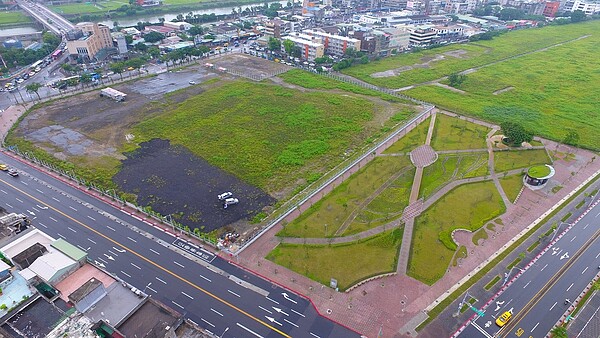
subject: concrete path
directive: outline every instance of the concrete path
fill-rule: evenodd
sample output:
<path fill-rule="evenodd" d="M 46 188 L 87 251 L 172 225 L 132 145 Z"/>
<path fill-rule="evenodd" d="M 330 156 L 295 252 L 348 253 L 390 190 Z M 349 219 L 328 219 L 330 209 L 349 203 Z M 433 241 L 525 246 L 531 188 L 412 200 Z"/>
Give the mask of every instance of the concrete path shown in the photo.
<path fill-rule="evenodd" d="M 486 143 L 487 145 L 489 158 L 488 159 L 488 168 L 492 179 L 497 189 L 500 194 L 505 205 L 507 209 L 512 206 L 512 202 L 508 198 L 501 185 L 497 176 L 495 172 L 494 165 L 494 152 L 493 145 L 491 139 L 492 135 L 498 130 L 492 129 L 486 136 Z"/>
<path fill-rule="evenodd" d="M 417 166 L 412 186 L 411 193 L 409 199 L 409 204 L 413 203 L 418 200 L 419 193 L 423 172 L 423 166 Z M 430 145 L 433 132 L 435 124 L 436 114 L 432 114 L 425 143 L 425 145 Z"/>

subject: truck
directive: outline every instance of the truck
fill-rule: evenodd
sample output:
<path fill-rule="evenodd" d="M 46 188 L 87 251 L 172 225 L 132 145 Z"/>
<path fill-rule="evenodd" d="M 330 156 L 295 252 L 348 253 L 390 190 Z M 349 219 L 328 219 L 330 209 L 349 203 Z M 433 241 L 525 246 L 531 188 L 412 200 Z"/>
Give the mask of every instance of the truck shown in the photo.
<path fill-rule="evenodd" d="M 100 92 L 100 97 L 104 96 L 109 97 L 113 99 L 118 102 L 124 101 L 127 95 L 127 94 L 121 92 L 112 88 L 108 87 L 103 89 Z"/>

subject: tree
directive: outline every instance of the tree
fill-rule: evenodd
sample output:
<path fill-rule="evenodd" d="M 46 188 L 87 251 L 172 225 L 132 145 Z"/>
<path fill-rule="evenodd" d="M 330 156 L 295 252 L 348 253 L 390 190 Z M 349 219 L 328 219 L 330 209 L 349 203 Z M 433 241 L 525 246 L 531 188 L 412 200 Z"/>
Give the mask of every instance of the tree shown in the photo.
<path fill-rule="evenodd" d="M 55 35 L 49 32 L 44 32 L 42 36 L 42 41 L 45 43 L 52 45 L 57 45 L 60 43 L 61 39 Z"/>
<path fill-rule="evenodd" d="M 268 49 L 272 51 L 280 51 L 281 49 L 281 42 L 279 39 L 272 37 L 270 37 L 268 41 Z"/>
<path fill-rule="evenodd" d="M 586 18 L 586 16 L 584 12 L 580 10 L 576 10 L 572 12 L 570 17 L 572 22 L 574 23 L 584 21 Z"/>
<path fill-rule="evenodd" d="M 460 86 L 466 79 L 466 75 L 457 73 L 453 73 L 448 76 L 449 84 L 450 86 L 455 87 L 455 88 Z"/>
<path fill-rule="evenodd" d="M 121 81 L 123 78 L 122 73 L 124 72 L 125 68 L 125 64 L 122 62 L 117 62 L 110 64 L 109 69 L 113 72 L 120 75 Z"/>
<path fill-rule="evenodd" d="M 125 35 L 126 44 L 131 45 L 133 41 L 133 37 L 130 35 Z"/>
<path fill-rule="evenodd" d="M 500 11 L 499 15 L 499 19 L 507 21 L 510 20 L 516 20 L 524 18 L 525 14 L 526 13 L 521 10 L 516 8 L 506 7 Z"/>
<path fill-rule="evenodd" d="M 569 130 L 565 136 L 562 141 L 565 145 L 566 144 L 574 146 L 577 146 L 579 141 L 580 137 L 577 131 L 573 130 Z"/>
<path fill-rule="evenodd" d="M 289 55 L 293 54 L 292 53 L 292 51 L 295 45 L 293 41 L 289 40 L 285 39 L 287 40 L 284 40 L 283 45 L 285 52 Z"/>
<path fill-rule="evenodd" d="M 146 42 L 153 43 L 160 41 L 166 37 L 162 34 L 158 32 L 150 32 L 146 34 L 143 37 Z"/>
<path fill-rule="evenodd" d="M 568 338 L 568 336 L 566 328 L 562 326 L 556 326 L 549 332 L 551 333 L 553 338 Z"/>
<path fill-rule="evenodd" d="M 500 124 L 501 128 L 504 135 L 508 140 L 507 141 L 508 143 L 513 145 L 520 146 L 522 142 L 530 142 L 533 138 L 533 134 L 525 129 L 522 125 L 514 122 L 507 121 Z"/>
<path fill-rule="evenodd" d="M 42 86 L 43 85 L 37 82 L 33 82 L 25 86 L 27 92 L 30 93 L 35 92 L 35 93 L 38 97 L 39 100 L 41 100 L 41 98 L 38 92 L 39 90 Z"/>
<path fill-rule="evenodd" d="M 188 34 L 192 36 L 200 35 L 203 34 L 203 29 L 201 27 L 193 26 L 188 30 Z"/>
<path fill-rule="evenodd" d="M 90 83 L 91 81 L 92 83 L 92 78 L 91 74 L 87 73 L 85 73 L 80 76 L 80 83 L 82 84 L 82 88 L 86 86 L 85 85 Z"/>

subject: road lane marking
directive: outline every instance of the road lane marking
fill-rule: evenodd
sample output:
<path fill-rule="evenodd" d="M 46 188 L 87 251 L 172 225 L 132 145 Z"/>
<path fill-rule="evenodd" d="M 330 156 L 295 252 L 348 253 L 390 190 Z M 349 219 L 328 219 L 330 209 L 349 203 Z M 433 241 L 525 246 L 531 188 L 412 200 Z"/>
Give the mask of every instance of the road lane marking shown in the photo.
<path fill-rule="evenodd" d="M 75 233 L 77 232 L 77 231 L 70 227 L 67 227 L 69 230 Z"/>
<path fill-rule="evenodd" d="M 574 284 L 573 282 L 566 290 L 567 292 L 571 289 Z"/>
<path fill-rule="evenodd" d="M 584 231 L 589 225 L 589 223 L 588 223 L 583 227 Z"/>
<path fill-rule="evenodd" d="M 580 273 L 583 274 L 587 271 L 588 267 L 587 267 Z"/>
<path fill-rule="evenodd" d="M 99 257 L 97 259 L 102 262 L 108 264 L 108 262 L 103 259 Z"/>
<path fill-rule="evenodd" d="M 7 203 L 6 204 L 7 206 L 12 209 L 13 208 L 15 208 L 13 206 Z"/>
<path fill-rule="evenodd" d="M 165 273 L 196 289 L 217 301 L 235 310 L 249 318 L 271 330 L 276 332 L 282 336 L 287 338 L 291 338 L 291 336 L 270 324 L 235 305 L 199 286 L 170 270 L 139 253 L 131 249 L 125 245 L 110 237 L 102 233 L 90 226 L 78 220 L 45 202 L 18 188 L 10 183 L 0 179 L 1 182 L 40 204 L 46 206 L 50 209 L 75 223 L 76 223 L 117 246 L 128 250 L 140 259 L 154 266 Z"/>
<path fill-rule="evenodd" d="M 94 221 L 96 221 L 96 219 L 91 216 L 87 215 L 88 218 Z"/>
<path fill-rule="evenodd" d="M 87 240 L 94 244 L 97 244 L 95 241 L 89 238 L 87 238 Z"/>
<path fill-rule="evenodd" d="M 547 263 L 540 271 L 543 271 L 548 265 Z"/>
<path fill-rule="evenodd" d="M 570 241 L 571 242 L 578 236 L 574 236 Z"/>
<path fill-rule="evenodd" d="M 130 275 L 125 272 L 121 270 L 120 272 L 126 276 L 130 278 L 131 278 L 131 275 Z"/>
<path fill-rule="evenodd" d="M 259 338 L 264 338 L 264 337 L 253 331 L 241 324 L 236 322 L 236 325 L 241 328 L 245 330 L 250 333 Z"/>
<path fill-rule="evenodd" d="M 58 220 L 54 219 L 56 218 L 50 217 L 48 218 L 54 221 L 54 222 L 58 222 Z"/>
<path fill-rule="evenodd" d="M 152 288 L 148 286 L 147 285 L 147 289 L 148 289 L 154 292 L 155 293 L 157 293 L 157 291 Z"/>
<path fill-rule="evenodd" d="M 549 310 L 549 311 L 553 311 L 552 310 L 557 304 L 557 302 L 555 302 Z"/>
<path fill-rule="evenodd" d="M 40 225 L 44 227 L 45 228 L 47 228 L 47 226 L 40 222 L 41 223 L 37 223 Z"/>
<path fill-rule="evenodd" d="M 238 297 L 239 298 L 240 298 L 242 297 L 238 294 L 228 289 L 227 291 L 232 294 Z"/>
<path fill-rule="evenodd" d="M 317 338 L 321 338 L 321 337 L 311 332 L 309 332 L 312 336 Z"/>
<path fill-rule="evenodd" d="M 279 304 L 279 302 L 272 299 L 267 296 L 266 299 L 267 299 L 277 304 Z"/>
<path fill-rule="evenodd" d="M 298 315 L 302 317 L 305 317 L 305 315 L 301 313 L 300 313 L 297 311 L 293 309 L 290 309 L 291 311 Z"/>
<path fill-rule="evenodd" d="M 40 193 L 43 194 L 44 192 L 36 188 L 35 190 Z"/>
<path fill-rule="evenodd" d="M 201 320 L 202 321 L 209 325 L 213 327 L 215 327 L 215 325 L 214 325 L 208 321 L 202 318 L 200 318 Z"/>
<path fill-rule="evenodd" d="M 19 199 L 20 198 L 15 198 L 18 202 L 23 203 L 23 200 Z"/>
<path fill-rule="evenodd" d="M 191 296 L 182 291 L 181 293 L 185 296 L 193 300 L 194 298 Z"/>
<path fill-rule="evenodd" d="M 131 262 L 130 263 L 131 265 L 140 270 L 142 270 L 140 269 L 142 268 L 137 265 Z"/>
<path fill-rule="evenodd" d="M 151 248 L 149 250 L 158 255 L 160 255 L 160 253 L 156 251 Z"/>
<path fill-rule="evenodd" d="M 66 237 L 62 235 L 59 233 L 57 233 L 58 236 L 66 240 Z"/>
<path fill-rule="evenodd" d="M 54 197 L 52 197 L 52 199 L 58 202 L 60 202 L 60 200 Z"/>
<path fill-rule="evenodd" d="M 28 183 L 27 183 L 23 181 L 21 181 L 21 183 L 27 186 L 28 186 Z"/>
<path fill-rule="evenodd" d="M 108 252 L 116 257 L 118 257 L 118 255 L 110 250 L 108 250 Z"/>
<path fill-rule="evenodd" d="M 212 282 L 211 279 L 208 278 L 202 275 L 199 275 L 200 277 L 209 282 Z"/>
<path fill-rule="evenodd" d="M 115 229 L 109 226 L 106 226 L 107 228 L 113 231 L 117 231 Z"/>
<path fill-rule="evenodd" d="M 539 324 L 539 322 L 532 328 L 531 332 L 532 332 L 536 329 Z"/>
<path fill-rule="evenodd" d="M 296 327 L 297 328 L 298 328 L 300 327 L 296 324 L 284 318 L 283 321 L 284 321 Z"/>
<path fill-rule="evenodd" d="M 168 283 L 158 277 L 155 277 L 156 279 L 164 284 L 166 284 Z"/>
<path fill-rule="evenodd" d="M 1 192 L 5 194 L 9 194 L 4 190 L 0 189 Z"/>
<path fill-rule="evenodd" d="M 133 242 L 136 243 L 138 242 L 134 239 L 128 236 L 127 239 L 128 239 Z"/>
<path fill-rule="evenodd" d="M 75 211 L 77 211 L 77 209 L 71 206 L 69 206 L 69 208 Z"/>
<path fill-rule="evenodd" d="M 184 307 L 174 301 L 172 301 L 173 304 L 181 308 L 182 309 L 184 309 Z"/>
<path fill-rule="evenodd" d="M 84 251 L 88 251 L 87 250 L 79 245 L 75 245 L 78 247 L 82 250 Z"/>
<path fill-rule="evenodd" d="M 595 258 L 598 258 L 600 255 L 600 253 L 598 253 Z"/>
<path fill-rule="evenodd" d="M 258 307 L 263 310 L 270 314 L 272 314 L 272 311 L 269 310 L 259 305 Z"/>
<path fill-rule="evenodd" d="M 212 308 L 210 310 L 215 313 L 221 316 L 222 318 L 223 316 L 223 314 Z"/>
<path fill-rule="evenodd" d="M 529 281 L 522 287 L 525 288 L 529 285 L 531 281 Z"/>
<path fill-rule="evenodd" d="M 184 265 L 181 264 L 175 261 L 174 260 L 174 264 L 175 264 L 181 267 L 181 268 L 185 268 Z"/>

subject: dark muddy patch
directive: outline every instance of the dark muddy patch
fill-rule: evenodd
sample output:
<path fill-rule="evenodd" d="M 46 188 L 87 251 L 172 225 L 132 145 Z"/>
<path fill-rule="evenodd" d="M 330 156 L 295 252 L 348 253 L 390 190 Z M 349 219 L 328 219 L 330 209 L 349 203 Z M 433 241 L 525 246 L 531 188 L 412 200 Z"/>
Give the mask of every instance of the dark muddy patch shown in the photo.
<path fill-rule="evenodd" d="M 203 159 L 198 157 L 182 146 L 172 146 L 168 140 L 155 139 L 141 144 L 139 149 L 126 155 L 127 159 L 122 162 L 122 169 L 112 180 L 124 191 L 136 194 L 140 205 L 149 205 L 154 210 L 164 215 L 183 215 L 178 221 L 192 229 L 199 228 L 206 233 L 245 218 L 249 219 L 265 207 L 274 203 L 275 199 L 258 188 L 245 183 L 233 175 L 211 165 Z M 218 200 L 217 195 L 230 190 L 240 202 L 224 210 L 222 203 Z"/>

